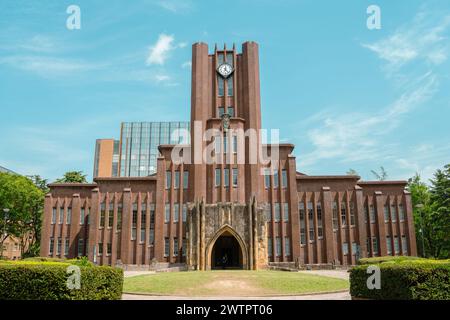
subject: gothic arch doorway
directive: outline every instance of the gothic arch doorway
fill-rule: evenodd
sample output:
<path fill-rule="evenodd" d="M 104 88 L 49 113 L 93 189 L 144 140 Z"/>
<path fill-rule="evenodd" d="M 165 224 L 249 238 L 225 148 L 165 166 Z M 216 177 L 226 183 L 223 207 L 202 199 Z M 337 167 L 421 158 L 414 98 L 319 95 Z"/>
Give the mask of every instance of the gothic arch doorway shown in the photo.
<path fill-rule="evenodd" d="M 229 226 L 226 226 L 221 229 L 211 241 L 209 247 L 207 258 L 207 262 L 211 269 L 247 269 L 247 258 L 245 245 L 239 235 Z"/>

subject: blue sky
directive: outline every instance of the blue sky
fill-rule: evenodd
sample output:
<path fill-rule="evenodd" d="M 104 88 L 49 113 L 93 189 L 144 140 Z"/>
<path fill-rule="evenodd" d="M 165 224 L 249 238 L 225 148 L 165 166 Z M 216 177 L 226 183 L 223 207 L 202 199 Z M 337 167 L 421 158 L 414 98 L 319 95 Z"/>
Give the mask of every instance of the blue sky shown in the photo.
<path fill-rule="evenodd" d="M 94 143 L 97 138 L 118 138 L 121 121 L 156 121 L 189 120 L 191 43 L 202 41 L 208 43 L 212 49 L 215 43 L 240 46 L 243 41 L 251 40 L 259 42 L 263 123 L 264 128 L 279 128 L 282 141 L 294 143 L 298 170 L 310 174 L 344 174 L 352 167 L 365 179 L 374 179 L 369 170 L 384 166 L 390 179 L 407 179 L 417 171 L 427 178 L 450 160 L 450 8 L 448 0 L 434 1 L 405 0 L 391 1 L 258 0 L 236 1 L 145 0 L 131 1 L 45 1 L 1 0 L 0 9 L 0 164 L 22 174 L 39 174 L 51 180 L 70 170 L 82 170 L 92 178 Z M 73 3 L 81 8 L 81 30 L 66 29 L 67 7 Z M 381 10 L 381 30 L 369 30 L 366 26 L 367 6 L 377 4 Z"/>

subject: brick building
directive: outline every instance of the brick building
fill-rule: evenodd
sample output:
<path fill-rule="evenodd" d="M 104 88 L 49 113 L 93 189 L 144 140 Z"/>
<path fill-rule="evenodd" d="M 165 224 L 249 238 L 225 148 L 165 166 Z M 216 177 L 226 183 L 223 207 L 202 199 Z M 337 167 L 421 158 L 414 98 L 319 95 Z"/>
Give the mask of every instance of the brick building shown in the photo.
<path fill-rule="evenodd" d="M 417 255 L 410 194 L 405 190 L 406 181 L 361 181 L 359 176 L 310 176 L 298 172 L 292 144 L 262 144 L 260 137 L 261 121 L 258 46 L 255 42 L 245 42 L 240 53 L 234 48 L 215 49 L 210 54 L 205 43 L 195 43 L 192 48 L 192 79 L 190 145 L 159 145 L 156 173 L 145 177 L 98 177 L 90 184 L 50 184 L 50 193 L 46 196 L 41 249 L 41 256 L 85 256 L 99 264 L 150 265 L 155 262 L 170 264 L 185 263 L 191 269 L 207 269 L 228 267 L 250 269 L 266 268 L 268 264 L 323 265 L 353 265 L 359 257 L 382 255 Z M 267 158 L 253 157 L 254 150 Z"/>

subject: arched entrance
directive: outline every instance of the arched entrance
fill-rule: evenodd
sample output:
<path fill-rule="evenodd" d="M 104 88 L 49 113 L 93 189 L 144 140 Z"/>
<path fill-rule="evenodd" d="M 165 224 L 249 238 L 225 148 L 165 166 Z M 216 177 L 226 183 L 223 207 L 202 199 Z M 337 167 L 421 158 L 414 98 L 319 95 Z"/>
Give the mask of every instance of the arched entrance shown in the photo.
<path fill-rule="evenodd" d="M 243 260 L 242 251 L 239 244 L 238 240 L 228 231 L 224 231 L 216 240 L 212 249 L 211 256 L 211 269 L 243 269 Z"/>
<path fill-rule="evenodd" d="M 247 249 L 246 245 L 239 234 L 230 226 L 226 224 L 219 229 L 208 243 L 205 254 L 205 270 L 228 268 L 243 269 L 248 269 L 248 262 Z M 227 256 L 226 261 L 220 260 L 226 252 Z"/>

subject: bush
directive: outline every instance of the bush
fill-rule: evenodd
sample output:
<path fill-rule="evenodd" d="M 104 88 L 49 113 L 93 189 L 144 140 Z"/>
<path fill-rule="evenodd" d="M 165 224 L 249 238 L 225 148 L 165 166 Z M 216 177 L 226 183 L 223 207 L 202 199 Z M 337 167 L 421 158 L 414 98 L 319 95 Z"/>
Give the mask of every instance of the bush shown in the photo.
<path fill-rule="evenodd" d="M 396 259 L 379 258 L 380 263 L 371 265 L 376 265 L 380 268 L 381 274 L 381 289 L 368 289 L 367 284 L 367 280 L 370 275 L 367 271 L 368 264 L 359 265 L 350 270 L 350 293 L 353 298 L 362 298 L 386 300 L 450 300 L 450 260 L 412 259 L 403 259 L 399 257 Z"/>
<path fill-rule="evenodd" d="M 80 285 L 81 283 L 81 289 L 69 289 L 67 285 L 67 280 L 70 274 L 67 274 L 67 269 L 71 264 L 67 261 L 36 261 L 31 259 L 23 261 L 4 261 L 0 262 L 0 300 L 108 300 L 121 299 L 123 282 L 123 270 L 121 269 L 104 266 L 79 266 L 81 274 Z"/>
<path fill-rule="evenodd" d="M 358 260 L 358 265 L 376 264 L 380 263 L 389 262 L 395 262 L 395 263 L 404 261 L 421 260 L 426 260 L 428 259 L 418 257 L 408 256 L 383 256 L 381 257 L 362 258 Z"/>

